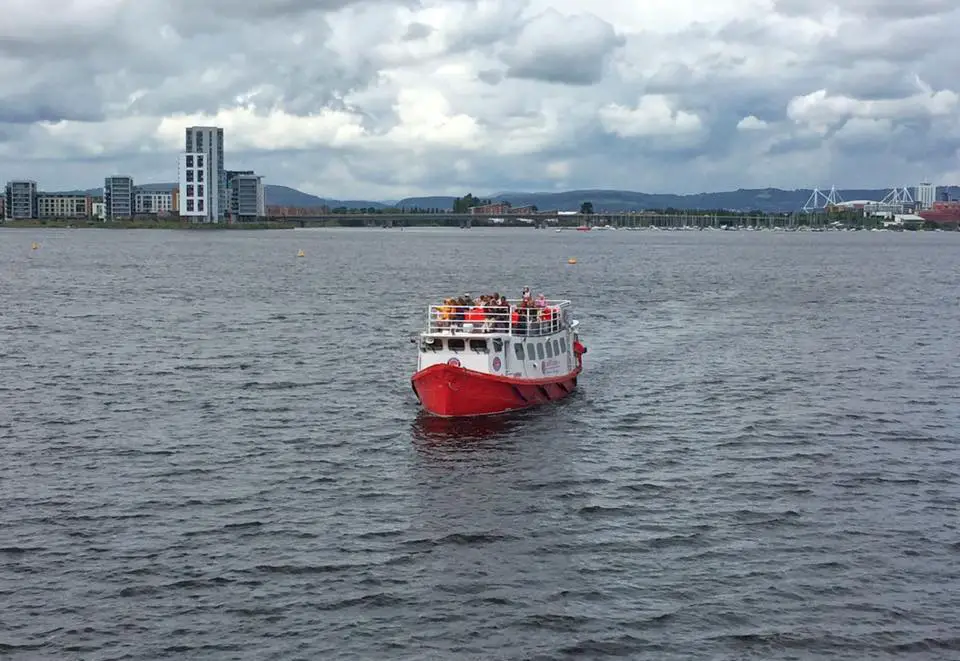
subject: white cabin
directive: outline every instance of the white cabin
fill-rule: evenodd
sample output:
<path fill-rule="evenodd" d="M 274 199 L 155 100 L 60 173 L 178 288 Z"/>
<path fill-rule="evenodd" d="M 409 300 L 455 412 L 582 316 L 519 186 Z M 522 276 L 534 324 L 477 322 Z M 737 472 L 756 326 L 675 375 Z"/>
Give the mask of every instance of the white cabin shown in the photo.
<path fill-rule="evenodd" d="M 418 338 L 418 371 L 434 365 L 446 363 L 483 373 L 514 378 L 539 379 L 563 376 L 575 370 L 578 363 L 574 350 L 579 322 L 570 317 L 571 305 L 569 300 L 548 300 L 545 308 L 520 308 L 520 300 L 509 300 L 509 307 L 484 308 L 480 315 L 475 308 L 440 305 L 429 305 L 426 329 Z"/>

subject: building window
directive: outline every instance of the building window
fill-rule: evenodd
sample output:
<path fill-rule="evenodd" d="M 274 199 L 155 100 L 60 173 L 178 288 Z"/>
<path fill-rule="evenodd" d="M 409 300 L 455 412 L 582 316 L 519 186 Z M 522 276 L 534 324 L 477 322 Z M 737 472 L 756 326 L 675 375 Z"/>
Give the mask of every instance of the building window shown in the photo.
<path fill-rule="evenodd" d="M 194 210 L 194 200 L 189 198 L 186 202 L 186 208 L 187 212 L 193 212 Z"/>
<path fill-rule="evenodd" d="M 204 182 L 204 170 L 200 169 L 198 170 L 197 171 L 197 181 L 200 182 Z"/>
<path fill-rule="evenodd" d="M 186 188 L 186 194 L 189 198 L 194 196 L 194 186 L 192 185 L 187 185 Z"/>
<path fill-rule="evenodd" d="M 190 168 L 194 167 L 194 157 L 191 155 L 187 155 L 186 158 L 186 168 Z"/>
<path fill-rule="evenodd" d="M 199 199 L 198 201 L 197 199 L 197 209 L 200 213 L 204 211 L 204 201 L 203 199 Z"/>
<path fill-rule="evenodd" d="M 204 185 L 202 184 L 198 184 L 197 187 L 197 196 L 199 197 L 203 197 L 205 196 L 204 189 Z"/>
<path fill-rule="evenodd" d="M 198 154 L 197 159 L 197 167 L 199 168 L 203 168 L 204 166 L 204 156 Z"/>
<path fill-rule="evenodd" d="M 192 170 L 187 170 L 186 173 L 186 181 L 189 182 L 193 182 L 194 180 L 194 171 Z"/>

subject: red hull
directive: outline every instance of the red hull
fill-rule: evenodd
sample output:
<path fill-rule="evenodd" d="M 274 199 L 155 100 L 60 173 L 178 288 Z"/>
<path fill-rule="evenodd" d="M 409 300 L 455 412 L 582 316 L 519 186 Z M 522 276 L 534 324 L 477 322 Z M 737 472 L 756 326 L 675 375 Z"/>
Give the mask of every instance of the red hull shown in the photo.
<path fill-rule="evenodd" d="M 412 386 L 423 408 L 434 415 L 445 417 L 463 417 L 495 414 L 528 408 L 564 398 L 575 390 L 582 367 L 578 366 L 573 372 L 561 376 L 542 379 L 519 379 L 487 374 L 445 364 L 437 364 L 419 371 L 412 378 Z"/>

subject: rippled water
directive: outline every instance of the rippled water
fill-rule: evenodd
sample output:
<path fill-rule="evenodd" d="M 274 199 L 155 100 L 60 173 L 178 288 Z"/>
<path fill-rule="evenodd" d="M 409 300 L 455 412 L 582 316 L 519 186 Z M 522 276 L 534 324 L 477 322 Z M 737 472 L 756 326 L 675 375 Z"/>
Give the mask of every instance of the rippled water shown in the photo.
<path fill-rule="evenodd" d="M 0 439 L 0 657 L 16 659 L 541 659 L 956 658 L 960 652 L 960 462 L 960 367 L 956 337 L 960 322 L 956 276 L 960 235 L 941 233 L 565 233 L 476 229 L 247 232 L 1 231 L 0 236 Z M 431 296 L 498 289 L 514 296 L 523 286 L 574 299 L 588 349 L 580 393 L 557 406 L 481 422 L 445 422 L 419 415 L 409 381 L 416 354 L 410 342 Z"/>

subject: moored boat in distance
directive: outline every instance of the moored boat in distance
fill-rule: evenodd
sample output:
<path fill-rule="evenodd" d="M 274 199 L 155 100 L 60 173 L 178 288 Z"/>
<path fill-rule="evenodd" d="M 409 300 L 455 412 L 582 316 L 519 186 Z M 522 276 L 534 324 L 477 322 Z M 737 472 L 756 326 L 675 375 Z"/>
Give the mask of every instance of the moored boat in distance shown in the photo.
<path fill-rule="evenodd" d="M 496 414 L 527 408 L 563 399 L 576 389 L 586 347 L 581 344 L 578 332 L 579 322 L 571 318 L 571 302 L 567 300 L 541 300 L 538 307 L 520 300 L 506 300 L 495 306 L 429 305 L 425 330 L 414 340 L 418 346 L 418 365 L 410 383 L 422 407 L 431 414 L 444 417 L 463 417 Z"/>

